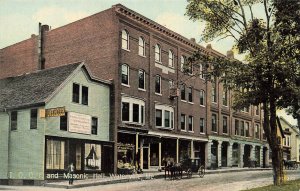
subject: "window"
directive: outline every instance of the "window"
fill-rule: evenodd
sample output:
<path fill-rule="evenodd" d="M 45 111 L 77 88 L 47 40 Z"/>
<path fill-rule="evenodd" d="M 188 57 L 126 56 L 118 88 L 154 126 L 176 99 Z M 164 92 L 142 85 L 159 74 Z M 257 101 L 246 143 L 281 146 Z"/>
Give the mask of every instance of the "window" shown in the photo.
<path fill-rule="evenodd" d="M 174 81 L 173 80 L 169 80 L 169 88 L 173 88 L 174 86 Z"/>
<path fill-rule="evenodd" d="M 199 68 L 200 74 L 199 75 L 201 79 L 204 79 L 204 75 L 203 64 L 201 64 L 199 65 L 200 69 Z"/>
<path fill-rule="evenodd" d="M 172 51 L 173 50 L 169 50 L 169 67 L 174 67 L 174 55 Z"/>
<path fill-rule="evenodd" d="M 79 93 L 80 85 L 78 84 L 73 83 L 73 89 L 72 98 L 72 102 L 77 103 L 79 103 Z"/>
<path fill-rule="evenodd" d="M 144 124 L 144 119 L 145 113 L 144 115 L 145 109 L 144 110 L 145 104 L 146 103 L 142 100 L 134 98 L 123 96 L 122 99 L 122 109 L 121 107 L 122 120 L 123 122 L 132 123 Z"/>
<path fill-rule="evenodd" d="M 161 94 L 161 77 L 158 75 L 156 75 L 155 80 L 155 93 Z"/>
<path fill-rule="evenodd" d="M 68 121 L 67 114 L 66 112 L 64 116 L 60 116 L 60 130 L 67 131 L 68 125 Z"/>
<path fill-rule="evenodd" d="M 156 44 L 155 47 L 155 61 L 157 62 L 161 62 L 161 49 L 160 45 Z"/>
<path fill-rule="evenodd" d="M 224 116 L 223 117 L 223 133 L 226 134 L 228 133 L 228 118 Z"/>
<path fill-rule="evenodd" d="M 129 50 L 129 34 L 126 30 L 122 30 L 122 49 Z"/>
<path fill-rule="evenodd" d="M 193 131 L 193 116 L 189 116 L 188 119 L 188 131 Z"/>
<path fill-rule="evenodd" d="M 205 123 L 204 118 L 200 118 L 200 133 L 204 133 Z"/>
<path fill-rule="evenodd" d="M 193 91 L 192 87 L 188 87 L 187 91 L 188 95 L 188 100 L 189 102 L 193 102 Z"/>
<path fill-rule="evenodd" d="M 244 125 L 244 121 L 240 121 L 240 134 L 241 136 L 245 136 L 245 130 Z"/>
<path fill-rule="evenodd" d="M 84 170 L 91 170 L 89 171 L 101 170 L 101 159 L 103 158 L 101 155 L 101 146 L 100 144 L 86 143 L 84 145 Z"/>
<path fill-rule="evenodd" d="M 199 95 L 200 99 L 200 105 L 204 106 L 205 104 L 205 94 L 204 90 L 200 90 L 200 97 Z"/>
<path fill-rule="evenodd" d="M 129 85 L 129 66 L 125 64 L 123 64 L 122 67 L 122 73 L 121 80 L 122 84 Z"/>
<path fill-rule="evenodd" d="M 217 85 L 216 78 L 212 81 L 212 102 L 216 103 L 217 101 L 217 87 L 216 89 Z"/>
<path fill-rule="evenodd" d="M 250 127 L 249 126 L 249 122 L 246 122 L 245 125 L 245 135 L 246 137 L 250 137 L 250 133 L 249 129 Z"/>
<path fill-rule="evenodd" d="M 258 124 L 255 124 L 255 138 L 258 138 L 259 140 L 259 129 L 260 129 Z"/>
<path fill-rule="evenodd" d="M 30 129 L 37 129 L 37 109 L 31 109 L 30 122 Z"/>
<path fill-rule="evenodd" d="M 255 115 L 259 115 L 259 106 L 255 106 L 254 108 L 255 112 Z"/>
<path fill-rule="evenodd" d="M 129 103 L 127 102 L 122 102 L 122 121 L 129 121 Z"/>
<path fill-rule="evenodd" d="M 235 135 L 239 135 L 239 122 L 236 118 L 235 123 Z"/>
<path fill-rule="evenodd" d="M 156 126 L 162 127 L 160 126 L 162 126 L 162 110 L 158 109 L 154 110 L 156 111 Z"/>
<path fill-rule="evenodd" d="M 181 130 L 184 130 L 185 132 L 186 128 L 186 119 L 185 114 L 181 114 Z"/>
<path fill-rule="evenodd" d="M 92 119 L 91 124 L 92 122 L 91 127 L 91 134 L 97 135 L 98 123 L 98 118 L 96 117 L 92 117 Z"/>
<path fill-rule="evenodd" d="M 83 105 L 88 105 L 88 87 L 84 86 L 82 86 L 82 100 L 81 101 Z"/>
<path fill-rule="evenodd" d="M 18 116 L 18 112 L 16 111 L 12 111 L 11 113 L 10 120 L 11 130 L 17 130 L 17 126 Z"/>
<path fill-rule="evenodd" d="M 145 56 L 145 42 L 143 38 L 144 37 L 139 37 L 139 49 L 138 53 L 139 51 L 139 55 L 144 56 Z"/>
<path fill-rule="evenodd" d="M 262 128 L 263 138 L 265 141 L 267 139 L 265 133 L 263 129 Z"/>
<path fill-rule="evenodd" d="M 132 112 L 133 110 L 133 122 L 134 122 L 138 123 L 139 121 L 139 115 L 140 111 L 139 110 L 140 108 L 138 104 L 133 103 Z"/>
<path fill-rule="evenodd" d="M 158 104 L 156 106 L 155 104 L 156 118 L 156 126 L 160 128 L 174 128 L 174 108 L 166 105 L 162 105 Z"/>
<path fill-rule="evenodd" d="M 223 102 L 223 106 L 228 106 L 228 93 L 227 88 L 223 87 L 223 94 L 222 98 Z"/>
<path fill-rule="evenodd" d="M 181 71 L 184 72 L 185 62 L 185 57 L 183 56 L 182 55 L 180 61 L 181 59 Z"/>
<path fill-rule="evenodd" d="M 143 89 L 144 91 L 145 87 L 145 74 L 144 70 L 139 70 L 138 74 L 139 80 L 139 87 L 138 85 L 139 89 Z"/>
<path fill-rule="evenodd" d="M 65 159 L 64 154 L 65 156 L 65 143 L 64 141 L 52 140 L 47 140 L 46 143 L 46 169 L 65 169 Z"/>
<path fill-rule="evenodd" d="M 212 122 L 212 130 L 213 132 L 217 132 L 217 115 L 216 114 L 212 114 L 212 120 L 211 118 Z"/>
<path fill-rule="evenodd" d="M 181 86 L 181 100 L 186 100 L 185 90 L 185 86 L 183 83 Z"/>

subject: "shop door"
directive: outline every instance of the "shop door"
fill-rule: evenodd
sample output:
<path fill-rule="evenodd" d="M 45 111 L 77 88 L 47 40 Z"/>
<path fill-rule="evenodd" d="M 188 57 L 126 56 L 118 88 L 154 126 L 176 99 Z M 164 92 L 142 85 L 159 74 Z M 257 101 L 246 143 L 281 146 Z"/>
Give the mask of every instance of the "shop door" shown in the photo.
<path fill-rule="evenodd" d="M 143 148 L 143 169 L 148 169 L 148 161 L 149 163 L 148 158 L 148 149 L 150 148 Z"/>
<path fill-rule="evenodd" d="M 111 145 L 103 145 L 102 153 L 103 154 L 101 155 L 106 157 L 102 157 L 103 162 L 102 163 L 102 169 L 105 174 L 112 173 L 113 173 L 113 166 L 114 168 L 113 163 L 114 165 L 113 160 L 114 162 L 113 155 L 113 146 Z"/>

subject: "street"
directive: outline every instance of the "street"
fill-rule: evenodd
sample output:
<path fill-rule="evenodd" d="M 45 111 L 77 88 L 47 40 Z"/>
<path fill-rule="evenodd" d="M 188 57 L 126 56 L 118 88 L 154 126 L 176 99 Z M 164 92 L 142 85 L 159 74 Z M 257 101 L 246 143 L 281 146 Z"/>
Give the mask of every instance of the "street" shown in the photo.
<path fill-rule="evenodd" d="M 188 191 L 197 191 L 201 190 L 206 191 L 216 191 L 214 190 L 223 191 L 235 191 L 248 189 L 272 184 L 272 171 L 249 171 L 245 172 L 236 172 L 215 174 L 211 174 L 207 175 L 203 178 L 195 176 L 191 179 L 184 178 L 180 180 L 167 180 L 161 179 L 147 180 L 135 182 L 122 183 L 116 184 L 104 185 L 89 187 L 74 189 L 70 189 L 73 190 L 112 191 L 151 191 L 179 191 L 183 190 Z M 0 190 L 39 190 L 56 191 L 62 189 L 40 187 L 24 186 L 20 187 L 16 186 L 0 186 Z M 300 170 L 295 171 L 289 170 L 291 171 L 287 171 L 288 180 L 299 179 L 300 177 Z"/>

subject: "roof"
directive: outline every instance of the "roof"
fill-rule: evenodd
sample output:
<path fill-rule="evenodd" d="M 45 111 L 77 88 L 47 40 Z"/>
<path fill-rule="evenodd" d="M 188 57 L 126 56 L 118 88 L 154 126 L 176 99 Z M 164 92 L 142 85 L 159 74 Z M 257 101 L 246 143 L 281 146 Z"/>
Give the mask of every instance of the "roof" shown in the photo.
<path fill-rule="evenodd" d="M 78 68 L 85 66 L 80 62 L 57 67 L 55 68 L 51 68 L 35 72 L 14 77 L 5 78 L 0 80 L 0 108 L 12 109 L 24 107 L 29 107 L 34 105 L 45 104 L 46 100 L 57 90 L 59 86 L 63 84 L 74 71 Z"/>
<path fill-rule="evenodd" d="M 281 121 L 282 121 L 287 124 L 287 126 L 291 128 L 293 130 L 298 134 L 299 134 L 299 130 L 297 126 L 293 125 L 284 118 L 283 117 L 279 117 Z"/>

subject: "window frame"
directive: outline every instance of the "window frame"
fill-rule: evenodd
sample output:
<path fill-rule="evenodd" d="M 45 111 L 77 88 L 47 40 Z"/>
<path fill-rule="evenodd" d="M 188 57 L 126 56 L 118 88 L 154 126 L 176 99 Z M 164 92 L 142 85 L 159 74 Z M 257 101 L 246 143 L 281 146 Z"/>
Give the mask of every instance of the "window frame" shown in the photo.
<path fill-rule="evenodd" d="M 211 131 L 215 133 L 219 132 L 218 131 L 217 126 L 217 114 L 216 113 L 212 113 L 211 117 L 212 115 L 211 120 Z"/>
<path fill-rule="evenodd" d="M 172 68 L 174 68 L 174 54 L 172 50 L 170 48 L 169 53 L 168 57 L 169 55 L 168 60 L 168 66 Z"/>
<path fill-rule="evenodd" d="M 161 89 L 161 76 L 160 75 L 156 75 L 155 78 L 155 94 L 157 94 L 161 95 L 162 94 Z M 159 92 L 157 92 L 158 89 L 156 88 L 159 88 Z M 159 81 L 159 85 L 158 83 Z"/>
<path fill-rule="evenodd" d="M 180 91 L 180 96 L 182 101 L 186 101 L 186 93 L 185 88 L 186 90 L 186 85 L 185 84 L 181 84 Z"/>
<path fill-rule="evenodd" d="M 217 82 L 215 78 L 212 83 L 212 103 L 217 103 L 218 99 L 217 98 Z"/>
<path fill-rule="evenodd" d="M 228 134 L 228 117 L 227 116 L 223 116 L 223 129 L 223 134 Z M 225 130 L 226 128 L 226 131 L 224 131 Z M 225 122 L 227 123 L 224 123 Z"/>
<path fill-rule="evenodd" d="M 11 111 L 10 116 L 10 130 L 12 131 L 16 131 L 18 128 L 18 111 Z"/>
<path fill-rule="evenodd" d="M 98 123 L 99 125 L 98 119 L 99 121 L 98 117 L 92 117 L 91 120 L 91 134 L 93 135 L 97 135 L 98 133 L 98 125 L 99 127 Z M 96 121 L 96 125 L 94 125 L 94 123 L 92 122 Z"/>
<path fill-rule="evenodd" d="M 143 37 L 141 35 L 139 38 L 138 48 L 139 46 L 138 53 L 139 55 L 145 57 L 145 51 L 146 53 L 145 48 L 145 41 Z"/>
<path fill-rule="evenodd" d="M 66 111 L 64 116 L 60 116 L 60 130 L 63 131 L 68 131 L 68 114 Z M 66 126 L 61 126 L 64 125 Z"/>
<path fill-rule="evenodd" d="M 205 102 L 205 91 L 201 89 L 199 92 L 199 102 L 200 106 L 205 106 L 206 105 Z M 204 103 L 201 103 L 202 102 Z"/>
<path fill-rule="evenodd" d="M 188 92 L 187 90 L 188 97 L 188 101 L 189 103 L 193 103 L 193 86 L 192 88 L 191 86 L 187 88 Z"/>
<path fill-rule="evenodd" d="M 140 99 L 133 98 L 128 96 L 122 96 L 121 101 L 121 119 L 122 123 L 137 124 L 143 126 L 145 123 L 145 101 Z M 134 121 L 133 105 L 138 105 L 138 122 Z M 126 119 L 124 119 L 124 109 L 127 109 L 128 113 L 128 121 L 126 117 Z M 127 104 L 128 105 L 128 109 L 123 107 L 125 105 L 123 104 Z"/>
<path fill-rule="evenodd" d="M 89 102 L 89 90 L 88 86 L 86 86 L 82 85 L 81 88 L 81 104 L 84 105 L 90 105 L 88 104 Z M 85 94 L 84 92 L 84 88 L 85 89 L 87 90 Z M 86 93 L 87 95 L 85 95 Z M 84 97 L 86 96 L 86 98 Z"/>
<path fill-rule="evenodd" d="M 130 75 L 130 68 L 128 64 L 122 64 L 121 67 L 121 84 L 125 86 L 130 86 L 130 82 L 129 84 L 130 78 L 128 77 L 130 77 L 129 73 Z M 123 76 L 127 76 L 127 84 L 124 82 L 123 81 Z M 127 71 L 126 73 L 128 74 L 123 74 L 123 67 L 126 67 Z"/>
<path fill-rule="evenodd" d="M 75 103 L 79 104 L 80 102 L 80 84 L 76 83 L 73 83 L 72 86 L 72 102 Z M 78 91 L 78 97 L 76 97 L 77 95 L 75 94 L 76 92 L 74 94 L 74 90 L 75 86 L 78 86 Z M 78 98 L 78 102 L 77 100 Z"/>
<path fill-rule="evenodd" d="M 189 114 L 188 119 L 188 131 L 190 132 L 194 132 L 194 127 L 193 120 L 193 116 L 190 116 Z"/>
<path fill-rule="evenodd" d="M 155 106 L 155 124 L 156 128 L 170 129 L 174 129 L 174 108 L 170 106 L 167 105 L 157 104 Z M 157 125 L 156 120 L 157 120 L 156 118 L 156 114 L 157 110 L 161 111 L 161 126 Z M 166 126 L 166 122 L 167 118 L 166 117 L 166 113 L 169 113 L 169 117 L 168 122 L 169 126 Z"/>
<path fill-rule="evenodd" d="M 129 32 L 125 29 L 123 29 L 121 33 L 121 48 L 124 50 L 128 50 L 126 51 L 130 50 L 129 45 Z M 124 44 L 125 43 L 127 44 Z"/>
<path fill-rule="evenodd" d="M 181 72 L 184 72 L 184 69 L 185 65 L 184 67 L 186 60 L 186 59 L 184 55 L 181 55 L 180 60 L 180 68 Z"/>
<path fill-rule="evenodd" d="M 143 69 L 139 69 L 138 74 L 138 89 L 142 90 L 146 90 L 145 85 L 146 82 L 145 77 L 145 71 Z M 141 80 L 140 76 L 142 73 L 143 81 L 143 87 L 140 87 L 141 84 L 140 80 Z"/>
<path fill-rule="evenodd" d="M 222 103 L 223 106 L 228 107 L 228 89 L 223 87 Z"/>
<path fill-rule="evenodd" d="M 204 128 L 205 130 L 205 118 L 200 118 L 199 125 L 200 130 L 199 128 L 200 134 L 204 134 L 205 132 Z M 201 120 L 203 122 L 202 125 L 203 125 L 202 128 L 203 128 L 201 132 Z"/>
<path fill-rule="evenodd" d="M 186 115 L 182 113 L 181 112 L 180 121 L 180 130 L 182 131 L 186 131 Z M 184 129 L 182 128 L 184 125 Z M 183 118 L 183 122 L 182 120 Z"/>
<path fill-rule="evenodd" d="M 38 109 L 36 108 L 32 109 L 30 111 L 30 129 L 37 129 L 38 114 Z M 34 113 L 34 117 L 33 119 L 33 115 Z"/>
<path fill-rule="evenodd" d="M 162 62 L 161 59 L 161 46 L 158 44 L 156 44 L 155 47 L 155 62 L 161 63 Z"/>

